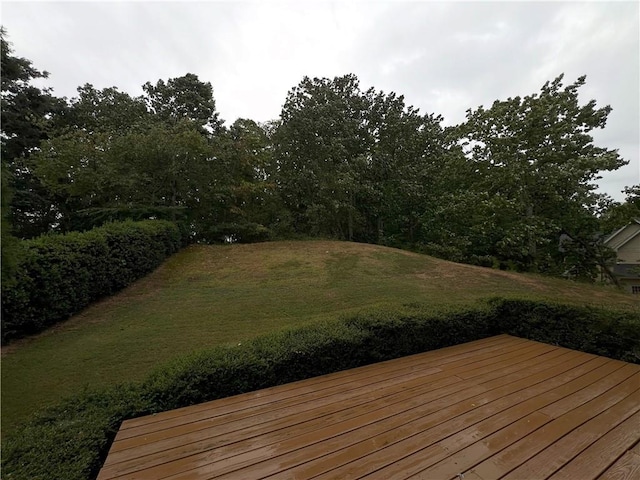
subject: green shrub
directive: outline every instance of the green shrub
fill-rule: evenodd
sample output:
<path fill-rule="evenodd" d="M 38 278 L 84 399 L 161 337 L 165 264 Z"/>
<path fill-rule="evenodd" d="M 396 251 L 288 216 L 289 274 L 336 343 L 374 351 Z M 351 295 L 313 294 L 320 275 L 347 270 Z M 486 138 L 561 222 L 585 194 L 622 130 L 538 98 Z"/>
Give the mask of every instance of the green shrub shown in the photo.
<path fill-rule="evenodd" d="M 263 242 L 269 240 L 271 233 L 269 229 L 260 224 L 248 222 L 243 222 L 239 223 L 225 223 L 216 225 L 204 230 L 198 234 L 198 240 L 203 242 L 212 244 L 225 243 L 252 243 Z"/>
<path fill-rule="evenodd" d="M 129 418 L 176 408 L 350 368 L 505 333 L 572 348 L 583 348 L 591 352 L 640 363 L 640 322 L 635 313 L 590 309 L 527 301 L 494 299 L 477 307 L 435 311 L 418 304 L 405 305 L 402 310 L 365 312 L 339 321 L 321 323 L 296 329 L 286 330 L 241 344 L 222 346 L 177 359 L 157 370 L 141 383 L 120 386 L 97 392 L 85 392 L 37 415 L 4 442 L 2 459 L 4 479 L 78 479 L 95 478 L 121 422 Z"/>
<path fill-rule="evenodd" d="M 99 298 L 112 294 L 152 271 L 166 258 L 181 247 L 181 235 L 177 225 L 166 221 L 127 221 L 110 223 L 86 232 L 73 232 L 62 235 L 46 235 L 20 243 L 19 257 L 12 281 L 2 284 L 2 342 L 39 332 L 52 325 L 68 318 Z"/>
<path fill-rule="evenodd" d="M 637 312 L 619 312 L 588 307 L 578 307 L 559 304 L 538 302 L 526 300 L 507 300 L 495 299 L 490 301 L 496 309 L 496 316 L 499 320 L 500 332 L 573 349 L 635 363 L 640 363 L 640 318 Z"/>

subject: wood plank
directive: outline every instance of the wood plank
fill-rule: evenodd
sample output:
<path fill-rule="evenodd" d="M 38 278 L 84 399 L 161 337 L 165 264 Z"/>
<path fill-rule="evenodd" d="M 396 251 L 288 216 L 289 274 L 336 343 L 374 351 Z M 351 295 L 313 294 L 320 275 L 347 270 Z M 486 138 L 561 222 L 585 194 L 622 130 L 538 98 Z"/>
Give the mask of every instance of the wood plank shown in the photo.
<path fill-rule="evenodd" d="M 442 389 L 440 392 L 436 392 L 430 397 L 403 399 L 401 404 L 405 410 L 415 405 L 419 405 L 432 398 L 437 399 L 443 395 Z M 536 364 L 536 357 L 529 360 L 531 362 L 524 363 L 521 368 L 532 373 L 545 369 L 545 364 Z M 310 441 L 309 438 L 306 438 L 300 435 L 298 435 L 290 439 L 291 446 L 289 448 L 294 449 Z M 461 392 L 467 390 L 465 393 L 468 395 L 475 392 L 469 392 L 468 389 L 472 387 L 461 385 L 454 390 L 449 389 L 448 394 L 454 393 L 459 396 Z M 500 377 L 504 380 L 508 378 L 501 374 L 500 369 L 487 373 L 487 378 L 496 378 Z M 377 418 L 387 418 L 392 416 L 397 413 L 386 408 L 380 408 L 377 412 L 384 413 L 383 417 Z M 264 446 L 263 450 L 265 459 L 270 459 L 273 455 L 273 448 Z M 255 463 L 258 454 L 261 452 L 251 452 L 253 453 L 248 452 L 242 455 Z M 558 364 L 567 364 L 567 358 L 565 354 L 557 358 Z M 522 370 L 521 370 L 511 376 L 511 380 L 514 381 L 522 377 Z M 317 428 L 304 430 L 310 430 L 316 442 L 318 441 L 316 436 L 318 433 Z M 565 353 L 567 353 L 581 359 L 579 360 L 584 362 L 584 358 L 579 355 L 575 355 L 576 352 L 566 351 Z M 206 454 L 195 458 L 199 463 L 203 461 Z M 356 428 L 362 425 L 362 420 L 358 420 L 359 424 L 356 423 L 350 426 Z M 220 450 L 216 450 L 215 457 L 219 462 L 220 456 Z M 213 474 L 208 469 L 203 469 L 203 475 Z M 281 443 L 277 446 L 281 452 L 286 446 L 285 445 Z M 243 458 L 237 455 L 233 458 L 236 462 Z M 511 370 L 515 367 L 511 364 L 507 369 Z M 325 428 L 324 432 L 333 432 L 332 430 Z M 368 419 L 367 424 L 371 423 L 375 419 Z M 445 401 L 440 403 L 445 406 L 449 401 Z M 233 453 L 238 453 L 238 450 L 234 448 Z M 368 409 L 365 414 L 370 414 Z M 407 395 L 411 396 L 411 394 L 407 391 Z M 186 465 L 188 462 L 186 461 L 182 464 Z M 362 411 L 358 414 L 362 415 Z M 329 437 L 330 433 L 326 433 Z M 163 467 L 166 468 L 168 464 Z M 216 468 L 220 467 L 219 464 Z"/>
<path fill-rule="evenodd" d="M 407 472 L 402 474 L 403 478 L 425 479 L 448 478 L 461 475 L 474 465 L 488 457 L 494 452 L 502 450 L 550 421 L 549 417 L 536 411 L 511 423 L 497 432 L 477 442 L 471 443 L 476 439 L 472 438 L 464 442 L 472 444 L 451 455 L 447 455 L 446 449 L 443 454 L 445 458 L 434 465 L 410 476 L 405 476 Z M 387 477 L 385 472 L 385 478 L 396 478 L 394 477 Z"/>
<path fill-rule="evenodd" d="M 516 344 L 521 344 L 529 341 L 519 338 L 506 335 L 500 335 L 434 350 L 345 370 L 281 385 L 202 403 L 152 415 L 130 419 L 123 423 L 123 429 L 133 428 L 138 425 L 152 423 L 159 420 L 206 410 L 221 408 L 225 406 L 242 403 L 256 399 L 265 399 L 272 395 L 276 395 L 291 391 L 298 392 L 308 384 L 316 385 L 319 389 L 322 383 L 337 381 L 369 373 L 376 374 L 388 367 L 394 368 L 401 366 L 414 364 L 421 359 L 431 359 L 445 364 L 448 358 L 456 356 L 463 359 L 465 355 L 473 356 L 474 352 L 493 351 Z"/>
<path fill-rule="evenodd" d="M 441 356 L 432 351 L 322 376 L 221 399 L 154 415 L 124 421 L 117 436 L 116 441 L 184 424 L 237 412 L 247 415 L 252 408 L 256 410 L 260 407 L 268 408 L 276 402 L 280 404 L 287 399 L 302 402 L 307 402 L 314 398 L 324 395 L 327 389 L 344 388 L 355 380 L 362 381 L 373 378 L 383 381 L 388 378 L 397 376 L 402 371 L 418 370 L 427 364 L 431 367 L 445 366 L 460 366 L 471 363 L 476 359 L 483 360 L 492 358 L 496 352 L 506 353 L 520 349 L 527 344 L 526 340 L 500 336 L 491 342 L 483 340 L 472 342 L 467 349 L 461 345 L 445 348 Z M 536 347 L 527 345 L 528 350 Z"/>
<path fill-rule="evenodd" d="M 325 438 L 314 444 L 303 442 L 304 447 L 278 457 L 278 462 L 269 462 L 275 452 L 268 449 L 262 459 L 248 454 L 242 466 L 237 461 L 239 456 L 233 458 L 233 464 L 218 466 L 230 470 L 241 466 L 245 468 L 233 473 L 241 477 L 250 478 L 276 474 L 278 470 L 299 467 L 286 473 L 281 472 L 283 476 L 309 477 L 327 469 L 331 469 L 345 460 L 362 457 L 374 448 L 379 448 L 396 443 L 423 431 L 424 440 L 442 437 L 431 428 L 445 422 L 453 431 L 463 429 L 465 421 L 469 418 L 482 419 L 484 414 L 478 408 L 528 385 L 529 379 L 526 373 L 517 380 L 484 393 L 464 398 L 458 394 L 452 398 L 445 398 L 435 404 L 429 409 L 406 412 L 406 415 L 398 415 L 361 427 L 356 430 Z M 568 370 L 575 365 L 568 361 L 558 365 L 557 369 Z M 555 378 L 557 371 L 544 371 L 548 378 Z M 585 359 L 577 358 L 573 361 L 578 364 Z M 500 404 L 506 408 L 511 399 Z M 391 456 L 391 462 L 397 458 L 394 452 Z M 375 455 L 376 461 L 380 460 L 379 453 Z M 402 452 L 406 451 L 406 446 L 402 445 Z M 338 476 L 342 476 L 343 472 L 339 472 Z M 464 414 L 468 416 L 458 418 Z M 556 380 L 560 383 L 565 380 Z"/>
<path fill-rule="evenodd" d="M 567 409 L 563 412 L 557 409 L 551 409 L 557 416 L 551 422 L 474 467 L 474 471 L 482 477 L 491 478 L 502 478 L 546 447 L 586 421 L 612 406 L 632 393 L 638 388 L 640 376 L 635 365 L 625 365 L 614 373 L 597 382 L 587 389 L 595 392 L 592 399 L 577 406 L 574 402 L 566 402 L 567 397 L 555 403 L 563 406 Z M 581 390 L 576 395 L 582 399 L 585 392 Z M 543 414 L 547 408 L 543 408 L 539 411 Z"/>
<path fill-rule="evenodd" d="M 163 444 L 162 442 L 157 442 L 152 445 L 143 447 L 143 449 L 132 450 L 130 453 L 117 451 L 110 453 L 109 457 L 110 463 L 105 463 L 105 467 L 113 465 L 118 463 L 127 461 L 131 458 L 136 458 L 143 454 L 147 455 L 152 454 L 156 451 L 161 450 L 165 447 L 170 449 L 174 444 L 171 442 Z M 189 450 L 189 445 L 195 442 L 198 442 L 198 449 L 208 449 L 218 447 L 220 446 L 220 442 L 212 442 L 211 439 L 215 436 L 221 435 L 221 431 L 217 428 L 214 436 L 211 432 L 202 432 L 202 437 L 185 437 L 181 438 L 178 444 L 183 452 L 177 456 L 184 455 L 188 450 L 192 453 L 198 453 Z M 165 462 L 177 457 L 171 452 L 165 452 L 162 455 L 150 460 L 154 463 L 161 459 Z M 406 395 L 411 394 L 415 395 L 420 392 L 409 392 L 407 388 L 409 385 L 405 384 L 401 391 Z M 240 435 L 247 436 L 247 429 L 238 427 L 235 431 Z M 256 425 L 250 426 L 252 421 L 251 419 L 247 419 L 242 427 L 252 428 L 256 429 Z M 408 405 L 404 398 L 394 398 L 394 402 L 403 404 L 406 406 Z M 464 388 L 464 384 L 451 390 L 442 392 L 444 394 L 450 393 L 454 391 L 458 391 Z M 225 442 L 230 443 L 237 439 L 225 434 Z M 430 389 L 429 385 L 425 386 L 418 382 L 417 384 L 420 388 L 429 390 Z M 369 402 L 375 400 L 375 396 L 371 397 L 371 391 L 366 398 Z M 565 361 L 566 355 L 560 355 L 557 361 L 561 362 Z M 500 375 L 500 371 L 492 370 L 491 376 Z M 309 420 L 309 416 L 305 414 L 299 419 Z M 340 408 L 347 408 L 353 405 L 346 404 L 342 404 Z M 337 407 L 331 406 L 325 411 L 330 412 Z M 378 395 L 384 392 L 384 388 L 376 391 Z M 271 427 L 277 429 L 277 425 L 270 424 Z M 293 423 L 288 419 L 284 419 L 284 422 Z M 458 372 L 458 368 L 451 371 L 454 372 Z M 381 406 L 388 407 L 388 403 Z M 238 436 L 237 440 L 239 440 L 243 437 Z M 442 378 L 448 378 L 445 374 Z M 287 411 L 288 414 L 291 415 L 291 411 Z M 448 376 L 450 382 L 453 380 Z M 434 382 L 433 386 L 438 386 Z M 131 457 L 127 457 L 126 455 L 132 455 Z M 225 433 L 234 433 L 232 432 L 222 432 Z M 532 371 L 531 370 L 531 366 L 527 367 Z M 206 444 L 202 442 L 206 440 Z M 522 368 L 525 368 L 525 363 Z M 145 463 L 147 460 L 145 456 Z M 511 369 L 512 365 L 508 368 Z M 533 362 L 536 359 L 532 359 Z M 463 367 L 459 367 L 461 370 Z M 569 351 L 568 353 L 573 353 Z M 324 412 L 319 412 L 323 414 Z"/>
<path fill-rule="evenodd" d="M 640 391 L 636 391 L 563 437 L 546 448 L 510 473 L 508 478 L 547 478 L 578 455 L 579 453 L 629 417 L 640 410 Z M 640 430 L 636 433 L 640 436 Z"/>
<path fill-rule="evenodd" d="M 402 389 L 404 390 L 413 383 L 420 385 L 424 383 L 423 379 L 419 378 L 419 375 L 430 375 L 429 380 L 438 380 L 442 378 L 449 378 L 459 372 L 462 372 L 471 365 L 475 369 L 476 362 L 468 361 L 459 368 L 448 370 L 448 372 L 440 375 L 431 375 L 431 373 L 440 373 L 435 371 L 429 372 L 423 370 L 411 371 L 415 378 L 410 382 L 406 382 L 404 377 L 398 377 L 391 380 L 385 377 L 381 383 L 383 388 L 376 387 L 376 391 L 381 395 L 385 394 L 382 389 L 391 387 L 395 384 L 402 385 Z M 218 426 L 236 419 L 248 420 L 248 424 L 254 424 L 254 420 L 249 418 L 252 412 L 256 417 L 265 418 L 265 413 L 275 409 L 287 411 L 290 411 L 284 408 L 292 405 L 284 401 L 274 405 L 270 404 L 256 411 L 252 409 L 250 413 L 245 409 L 236 415 L 227 414 L 220 423 L 216 423 L 210 422 L 204 425 L 207 427 Z M 342 386 L 336 389 L 332 389 L 330 393 L 335 395 L 332 397 L 325 397 L 333 401 L 344 401 L 346 397 L 351 396 L 355 397 L 362 391 L 371 391 L 371 385 L 365 383 L 361 389 L 346 389 Z M 124 441 L 119 441 L 117 446 L 114 447 L 113 451 L 121 450 L 128 447 L 128 442 Z M 310 398 L 298 403 L 303 406 L 312 405 L 310 406 L 319 405 L 318 399 L 312 403 Z M 144 436 L 147 439 L 162 439 L 164 434 L 162 433 L 154 437 L 148 434 Z M 359 384 L 356 382 L 352 382 L 348 385 L 353 386 Z M 525 356 L 518 352 L 517 356 Z M 511 356 L 508 358 L 515 358 Z"/>
<path fill-rule="evenodd" d="M 322 395 L 291 397 L 284 400 L 241 410 L 223 415 L 213 414 L 197 420 L 190 419 L 184 423 L 177 422 L 170 428 L 156 429 L 140 434 L 126 438 L 119 439 L 114 452 L 134 447 L 140 442 L 142 436 L 145 442 L 153 442 L 199 430 L 222 426 L 240 421 L 248 426 L 271 421 L 283 415 L 290 414 L 291 409 L 304 410 L 318 407 L 333 403 L 346 401 L 363 393 L 375 392 L 377 396 L 384 396 L 386 391 L 392 392 L 399 387 L 422 385 L 427 382 L 436 381 L 442 378 L 449 378 L 449 375 L 443 375 L 440 368 L 424 368 L 417 370 L 396 371 L 394 377 L 370 378 L 354 380 L 346 385 L 340 385 L 322 390 Z M 233 429 L 242 428 L 242 425 L 236 425 Z"/>
<path fill-rule="evenodd" d="M 639 473 L 635 463 L 640 456 L 640 366 L 505 335 L 490 338 L 287 384 L 123 422 L 98 479 L 166 479 L 306 478 L 323 479 L 376 478 L 387 480 L 403 478 L 453 478 L 463 474 L 466 479 L 529 478 L 628 478 Z"/>
<path fill-rule="evenodd" d="M 600 383 L 592 388 L 583 390 L 574 396 L 568 397 L 549 406 L 542 410 L 543 413 L 554 418 L 564 414 L 568 411 L 576 408 L 591 400 L 595 396 L 604 392 L 613 386 L 612 382 L 616 379 L 612 379 L 607 382 Z M 623 366 L 621 375 L 639 373 L 640 369 L 637 365 L 626 364 L 619 362 L 617 362 Z M 615 378 L 620 378 L 616 376 Z"/>
<path fill-rule="evenodd" d="M 264 458 L 271 458 L 269 452 L 272 448 L 262 444 L 281 440 L 279 447 L 283 449 L 293 449 L 307 442 L 311 443 L 321 435 L 330 436 L 332 432 L 339 432 L 350 431 L 367 422 L 372 423 L 376 421 L 393 415 L 395 411 L 388 408 L 378 408 L 371 412 L 372 417 L 367 420 L 360 418 L 364 415 L 363 410 L 352 409 L 346 411 L 347 415 L 341 417 L 334 414 L 330 419 L 321 418 L 316 422 L 311 421 L 311 428 L 300 428 L 270 435 L 268 441 L 263 437 L 258 437 L 257 442 L 242 442 L 243 449 L 239 450 L 237 444 L 231 443 L 227 435 L 224 444 L 216 445 L 207 440 L 205 449 L 202 455 L 197 455 L 198 462 L 211 462 L 214 458 L 217 464 L 216 468 L 225 467 L 220 463 L 224 458 L 234 457 L 238 462 L 238 453 L 248 449 L 255 451 L 247 455 L 251 458 L 262 453 Z M 418 403 L 428 402 L 429 399 L 446 399 L 448 394 L 454 390 L 440 388 L 430 394 L 426 391 L 424 395 L 413 395 L 409 402 L 402 407 L 406 408 L 415 407 Z M 160 474 L 170 469 L 179 471 L 182 467 L 189 467 L 192 463 L 192 457 L 188 457 L 184 462 L 174 462 L 170 465 L 162 464 L 156 469 L 151 469 L 150 472 Z M 154 459 L 165 461 L 167 457 L 167 451 L 161 453 Z M 400 406 L 407 401 L 407 397 L 402 398 L 396 397 L 397 403 Z M 242 430 L 238 434 L 238 439 L 242 439 Z M 182 452 L 187 453 L 191 450 L 187 448 Z M 455 386 L 456 391 L 463 387 Z M 469 394 L 479 392 L 475 390 Z"/>
<path fill-rule="evenodd" d="M 364 458 L 347 465 L 342 469 L 332 471 L 331 474 L 346 475 L 347 479 L 356 472 L 365 473 L 373 472 L 372 478 L 380 476 L 388 479 L 403 478 L 415 474 L 478 441 L 491 442 L 502 435 L 499 430 L 535 412 L 541 407 L 578 390 L 591 382 L 596 378 L 603 378 L 619 367 L 612 362 L 605 359 L 596 359 L 599 366 L 592 371 L 587 363 L 560 376 L 553 372 L 549 381 L 541 383 L 536 387 L 515 392 L 492 405 L 482 407 L 472 415 L 450 421 L 441 428 L 456 425 L 462 428 L 448 428 L 442 432 L 427 431 L 421 432 L 412 438 L 391 447 L 385 452 L 376 452 L 372 459 Z M 376 467 L 376 471 L 368 469 L 367 464 Z M 470 455 L 471 450 L 467 449 L 462 455 Z M 486 450 L 483 445 L 474 449 Z M 481 420 L 474 424 L 475 416 Z M 500 407 L 505 407 L 502 411 L 496 412 Z M 542 416 L 549 422 L 548 416 Z M 540 420 L 539 416 L 533 420 Z M 383 457 L 386 465 L 382 462 Z"/>
<path fill-rule="evenodd" d="M 640 476 L 640 454 L 630 451 L 624 455 L 600 476 L 598 480 L 637 480 Z"/>
<path fill-rule="evenodd" d="M 553 474 L 550 478 L 554 480 L 570 480 L 579 478 L 586 480 L 596 479 L 611 465 L 636 443 L 640 441 L 640 411 L 631 416 L 593 443 L 570 462 Z"/>

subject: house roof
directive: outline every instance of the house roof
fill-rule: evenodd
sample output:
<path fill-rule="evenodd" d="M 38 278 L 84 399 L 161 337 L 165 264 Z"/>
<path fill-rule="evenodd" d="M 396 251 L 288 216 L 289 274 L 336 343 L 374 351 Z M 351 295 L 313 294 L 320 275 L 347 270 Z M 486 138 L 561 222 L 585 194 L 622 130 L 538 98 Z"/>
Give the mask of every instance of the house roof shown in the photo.
<path fill-rule="evenodd" d="M 616 231 L 604 240 L 604 244 L 607 245 L 613 240 L 622 232 L 627 229 L 631 225 L 636 224 L 640 225 L 640 218 L 633 218 L 631 222 Z M 621 247 L 640 234 L 640 229 L 637 232 L 626 239 L 621 243 L 615 247 L 616 250 Z"/>

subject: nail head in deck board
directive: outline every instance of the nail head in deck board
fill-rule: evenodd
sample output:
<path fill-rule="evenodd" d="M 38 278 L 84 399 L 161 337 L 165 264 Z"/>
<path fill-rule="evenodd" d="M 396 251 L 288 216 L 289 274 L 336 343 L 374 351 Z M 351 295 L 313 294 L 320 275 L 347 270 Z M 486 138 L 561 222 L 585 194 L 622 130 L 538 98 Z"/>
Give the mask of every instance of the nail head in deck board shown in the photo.
<path fill-rule="evenodd" d="M 468 478 L 487 479 L 510 473 L 549 447 L 561 449 L 562 465 L 553 465 L 559 479 L 564 467 L 568 473 L 596 463 L 607 469 L 603 476 L 639 475 L 639 453 L 619 451 L 640 442 L 640 429 L 631 428 L 638 417 L 629 398 L 640 375 L 640 366 L 505 335 L 490 338 L 192 406 L 124 422 L 97 479 L 102 480 L 134 478 L 257 478 L 253 474 L 286 478 L 308 478 L 308 474 L 319 474 L 321 478 L 359 478 L 368 473 L 382 479 L 380 468 L 402 462 L 412 452 L 394 447 L 422 440 L 428 431 L 430 450 L 437 455 L 414 474 L 455 474 L 467 472 Z M 510 455 L 508 444 L 530 445 L 532 441 L 542 443 L 525 455 Z M 564 435 L 580 437 L 580 452 L 570 450 Z M 607 431 L 595 436 L 588 429 L 596 424 Z M 532 419 L 539 419 L 540 425 L 528 423 Z M 397 478 L 407 478 L 409 470 Z"/>

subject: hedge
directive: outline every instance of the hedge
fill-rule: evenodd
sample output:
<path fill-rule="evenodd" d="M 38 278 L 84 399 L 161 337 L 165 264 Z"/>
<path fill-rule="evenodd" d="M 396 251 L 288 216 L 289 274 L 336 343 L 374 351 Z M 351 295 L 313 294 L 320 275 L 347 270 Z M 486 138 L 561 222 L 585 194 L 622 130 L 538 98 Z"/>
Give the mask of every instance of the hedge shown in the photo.
<path fill-rule="evenodd" d="M 256 243 L 268 241 L 271 235 L 270 230 L 261 224 L 249 222 L 241 222 L 239 223 L 222 223 L 202 229 L 196 235 L 196 241 L 211 244 L 238 243 Z"/>
<path fill-rule="evenodd" d="M 640 324 L 636 313 L 602 310 L 528 301 L 494 299 L 483 304 L 456 310 L 433 312 L 421 305 L 407 305 L 401 310 L 362 313 L 339 321 L 327 322 L 268 335 L 240 345 L 221 346 L 175 360 L 154 372 L 144 382 L 117 386 L 106 390 L 83 393 L 39 413 L 4 441 L 2 458 L 4 479 L 80 479 L 95 478 L 121 423 L 125 419 L 189 405 L 398 357 L 505 333 L 572 348 L 581 347 L 590 352 L 640 364 Z"/>
<path fill-rule="evenodd" d="M 152 271 L 167 257 L 180 249 L 182 236 L 178 227 L 169 221 L 152 220 L 136 222 L 130 221 L 109 223 L 86 232 L 73 232 L 66 234 L 52 234 L 21 242 L 15 276 L 2 284 L 2 342 L 39 332 L 56 323 L 65 320 L 99 298 L 112 294 Z"/>

